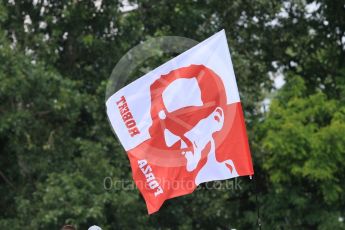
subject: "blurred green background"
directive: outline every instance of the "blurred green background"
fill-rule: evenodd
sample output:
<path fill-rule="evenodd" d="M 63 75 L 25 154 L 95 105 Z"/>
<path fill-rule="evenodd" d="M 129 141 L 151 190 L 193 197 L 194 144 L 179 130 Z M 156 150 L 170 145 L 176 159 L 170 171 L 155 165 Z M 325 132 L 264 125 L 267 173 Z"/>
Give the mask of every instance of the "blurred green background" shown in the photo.
<path fill-rule="evenodd" d="M 345 0 L 339 0 L 254 0 L 217 1 L 213 0 L 143 0 L 131 1 L 101 0 L 93 1 L 68 0 L 63 1 L 43 0 L 0 0 L 0 229 L 58 229 L 65 223 L 75 224 L 80 230 L 96 224 L 106 229 L 256 229 L 256 203 L 253 183 L 246 177 L 240 179 L 241 189 L 218 190 L 205 188 L 192 194 L 167 201 L 158 213 L 148 217 L 144 201 L 136 189 L 113 189 L 108 183 L 124 180 L 131 181 L 130 167 L 125 153 L 112 132 L 106 116 L 104 98 L 107 81 L 114 66 L 129 49 L 148 38 L 165 35 L 182 36 L 200 41 L 225 28 L 242 101 L 256 174 L 263 229 L 345 229 Z"/>

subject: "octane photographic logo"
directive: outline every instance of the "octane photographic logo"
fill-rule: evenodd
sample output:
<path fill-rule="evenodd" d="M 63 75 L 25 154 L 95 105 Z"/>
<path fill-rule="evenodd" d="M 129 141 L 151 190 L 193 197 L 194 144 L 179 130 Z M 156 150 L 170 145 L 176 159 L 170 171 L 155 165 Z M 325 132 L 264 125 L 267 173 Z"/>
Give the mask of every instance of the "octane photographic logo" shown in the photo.
<path fill-rule="evenodd" d="M 187 64 L 182 64 L 173 59 L 126 86 L 130 75 L 148 59 L 162 53 L 180 53 L 198 44 L 195 40 L 181 37 L 162 37 L 150 39 L 131 49 L 119 62 L 115 67 L 110 77 L 106 92 L 107 113 L 112 127 L 127 152 L 130 159 L 134 177 L 140 172 L 148 184 L 153 190 L 155 197 L 164 192 L 159 182 L 161 178 L 176 178 L 177 173 L 181 180 L 194 181 L 195 185 L 205 182 L 233 178 L 239 175 L 237 167 L 223 142 L 229 140 L 236 132 L 233 127 L 238 107 L 229 105 L 229 90 L 224 85 L 223 79 L 206 63 L 198 61 Z M 211 57 L 220 65 L 229 65 L 224 58 L 215 55 Z M 109 116 L 109 114 L 116 114 L 116 116 Z"/>

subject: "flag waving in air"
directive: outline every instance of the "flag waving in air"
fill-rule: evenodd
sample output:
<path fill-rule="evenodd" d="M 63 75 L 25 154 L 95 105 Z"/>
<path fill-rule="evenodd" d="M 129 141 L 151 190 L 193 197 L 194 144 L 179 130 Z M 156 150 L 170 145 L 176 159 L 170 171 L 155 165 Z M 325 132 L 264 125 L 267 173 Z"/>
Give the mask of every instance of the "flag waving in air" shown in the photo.
<path fill-rule="evenodd" d="M 155 69 L 113 94 L 106 102 L 108 117 L 115 132 L 126 151 L 131 165 L 133 178 L 145 201 L 150 214 L 159 210 L 165 200 L 193 192 L 200 183 L 217 180 L 222 180 L 247 175 L 253 175 L 253 169 L 240 100 L 230 55 L 224 30 L 223 30 Z"/>

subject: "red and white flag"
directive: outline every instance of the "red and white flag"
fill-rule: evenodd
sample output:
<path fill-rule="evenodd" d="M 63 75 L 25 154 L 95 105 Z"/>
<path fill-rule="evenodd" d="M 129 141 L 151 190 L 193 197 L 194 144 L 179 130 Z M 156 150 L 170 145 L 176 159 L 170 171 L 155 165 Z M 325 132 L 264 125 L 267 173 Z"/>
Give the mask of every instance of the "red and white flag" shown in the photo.
<path fill-rule="evenodd" d="M 193 192 L 200 183 L 217 180 L 222 180 L 247 175 L 253 175 L 253 169 L 239 94 L 224 29 L 209 38 L 150 72 L 118 91 L 108 99 L 106 103 L 108 116 L 112 126 L 128 155 L 132 169 L 133 179 L 145 199 L 149 214 L 153 213 L 159 210 L 165 200 Z"/>

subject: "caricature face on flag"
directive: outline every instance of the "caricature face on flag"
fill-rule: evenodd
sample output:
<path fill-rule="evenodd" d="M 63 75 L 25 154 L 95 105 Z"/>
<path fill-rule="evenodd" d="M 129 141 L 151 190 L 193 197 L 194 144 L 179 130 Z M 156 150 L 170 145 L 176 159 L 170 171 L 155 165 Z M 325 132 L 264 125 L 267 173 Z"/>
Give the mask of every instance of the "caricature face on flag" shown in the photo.
<path fill-rule="evenodd" d="M 253 169 L 240 100 L 229 51 L 224 31 L 221 31 L 152 71 L 118 91 L 107 100 L 107 113 L 112 126 L 128 155 L 132 169 L 133 177 L 146 202 L 149 214 L 157 211 L 166 199 L 191 193 L 200 183 L 217 180 L 222 180 L 245 175 L 253 175 Z"/>

